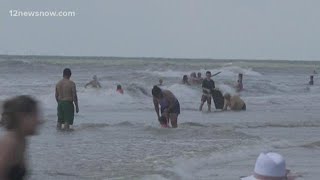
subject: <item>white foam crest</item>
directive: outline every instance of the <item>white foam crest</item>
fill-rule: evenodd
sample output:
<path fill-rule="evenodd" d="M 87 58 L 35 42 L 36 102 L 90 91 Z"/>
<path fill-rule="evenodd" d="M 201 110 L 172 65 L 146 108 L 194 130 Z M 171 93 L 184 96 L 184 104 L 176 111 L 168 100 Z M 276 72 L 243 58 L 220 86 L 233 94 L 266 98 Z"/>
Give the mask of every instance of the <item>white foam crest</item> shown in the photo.
<path fill-rule="evenodd" d="M 191 158 L 179 157 L 174 160 L 175 164 L 170 170 L 183 179 L 189 180 L 194 179 L 198 179 L 211 177 L 211 179 L 230 179 L 228 178 L 236 179 L 240 176 L 244 175 L 254 167 L 254 160 L 260 152 L 268 151 L 271 150 L 270 144 L 266 143 L 261 143 L 261 144 L 239 147 L 235 149 L 228 149 L 229 153 L 223 152 L 214 152 L 209 155 L 205 157 L 195 157 Z M 238 169 L 225 169 L 226 165 L 232 162 L 234 163 L 236 162 L 242 164 L 242 168 Z M 248 159 L 252 161 L 252 164 L 248 163 Z M 226 171 L 229 174 L 225 174 Z"/>
<path fill-rule="evenodd" d="M 242 75 L 253 76 L 263 76 L 258 72 L 254 71 L 250 68 L 244 68 L 237 66 L 226 66 L 228 67 L 223 67 L 218 70 L 221 71 L 221 75 L 226 76 L 235 76 L 239 74 L 240 73 L 244 74 Z M 211 70 L 213 71 L 217 71 L 217 69 L 213 69 L 215 70 Z"/>
<path fill-rule="evenodd" d="M 117 92 L 113 89 L 92 89 L 90 88 L 86 89 L 80 89 L 78 92 L 79 108 L 88 108 L 109 110 L 118 109 L 116 110 L 127 109 L 135 109 L 135 107 L 140 106 L 144 107 L 143 106 L 143 98 L 140 102 L 139 99 L 138 99 L 131 96 L 127 93 L 121 94 Z M 44 95 L 39 97 L 40 101 L 44 104 L 45 108 L 54 109 L 56 108 L 57 104 L 57 103 L 55 99 L 54 94 L 50 94 L 52 95 Z"/>
<path fill-rule="evenodd" d="M 222 93 L 223 94 L 228 93 L 232 95 L 233 95 L 237 94 L 235 88 L 229 85 L 225 84 L 218 84 L 216 85 L 217 89 L 219 89 Z"/>
<path fill-rule="evenodd" d="M 179 77 L 183 78 L 181 77 L 186 74 L 188 75 L 191 73 L 189 72 L 178 71 L 168 70 L 164 71 L 160 71 L 144 70 L 146 71 L 141 71 L 139 72 L 151 74 L 156 76 L 163 77 Z"/>
<path fill-rule="evenodd" d="M 176 97 L 179 100 L 181 108 L 189 108 L 194 109 L 199 105 L 202 93 L 202 91 L 200 88 L 192 87 L 181 84 L 176 84 L 169 86 L 167 89 L 171 91 Z"/>
<path fill-rule="evenodd" d="M 127 93 L 121 94 L 117 92 L 113 89 L 85 89 L 85 90 L 79 93 L 78 94 L 79 98 L 80 96 L 79 101 L 80 101 L 86 102 L 86 105 L 113 105 L 123 104 L 121 103 L 129 104 L 133 102 L 133 98 Z"/>
<path fill-rule="evenodd" d="M 147 175 L 143 177 L 142 176 L 142 180 L 168 180 L 168 179 L 161 176 L 161 175 L 154 174 L 152 175 Z"/>

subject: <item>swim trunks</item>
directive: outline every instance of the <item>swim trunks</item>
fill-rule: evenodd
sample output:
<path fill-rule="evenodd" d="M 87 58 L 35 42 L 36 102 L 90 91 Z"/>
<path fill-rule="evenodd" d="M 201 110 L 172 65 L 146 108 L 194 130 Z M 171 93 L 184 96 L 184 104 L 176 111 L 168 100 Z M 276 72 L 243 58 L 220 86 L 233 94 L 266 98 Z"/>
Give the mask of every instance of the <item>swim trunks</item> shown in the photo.
<path fill-rule="evenodd" d="M 74 117 L 74 107 L 73 102 L 69 101 L 60 101 L 59 100 L 57 109 L 58 113 L 58 122 L 62 124 L 67 123 L 70 125 L 73 125 Z"/>

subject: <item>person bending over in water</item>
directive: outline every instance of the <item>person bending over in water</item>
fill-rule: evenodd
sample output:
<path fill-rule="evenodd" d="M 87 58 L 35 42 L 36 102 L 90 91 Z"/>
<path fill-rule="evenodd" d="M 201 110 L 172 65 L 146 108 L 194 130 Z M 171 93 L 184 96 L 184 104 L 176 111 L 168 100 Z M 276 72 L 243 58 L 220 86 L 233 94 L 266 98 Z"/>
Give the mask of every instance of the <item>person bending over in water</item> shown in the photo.
<path fill-rule="evenodd" d="M 98 80 L 96 75 L 94 75 L 93 78 L 93 80 L 92 80 L 88 83 L 85 85 L 85 88 L 87 88 L 87 86 L 91 85 L 93 88 L 101 88 L 101 85 Z"/>
<path fill-rule="evenodd" d="M 180 113 L 180 106 L 179 102 L 172 92 L 168 90 L 163 90 L 158 87 L 159 86 L 154 86 L 152 90 L 153 100 L 155 110 L 159 121 L 160 121 L 160 117 L 159 106 L 160 104 L 161 110 L 161 116 L 164 116 L 168 121 L 170 120 L 171 121 L 171 125 L 173 128 L 177 128 L 177 122 L 178 116 Z"/>
<path fill-rule="evenodd" d="M 211 78 L 211 73 L 212 72 L 208 71 L 206 73 L 206 79 L 203 80 L 202 84 L 203 94 L 201 99 L 201 103 L 199 109 L 201 112 L 203 107 L 203 106 L 206 101 L 207 101 L 208 106 L 208 110 L 210 113 L 211 109 L 211 105 L 212 91 L 214 90 L 215 86 L 214 82 Z"/>
<path fill-rule="evenodd" d="M 0 140 L 0 180 L 24 180 L 27 173 L 27 169 L 26 154 L 25 154 L 27 143 L 27 137 L 37 134 L 37 130 L 42 120 L 40 118 L 41 113 L 38 106 L 38 102 L 32 98 L 28 96 L 18 96 L 11 99 L 5 101 L 2 106 L 2 114 L 1 119 L 2 123 L 6 130 L 6 132 Z"/>
<path fill-rule="evenodd" d="M 74 82 L 70 80 L 71 75 L 71 71 L 69 68 L 65 68 L 63 72 L 63 79 L 58 82 L 56 86 L 56 88 L 55 97 L 58 104 L 58 109 L 57 107 L 58 113 L 58 117 L 57 128 L 60 129 L 62 128 L 62 124 L 64 124 L 64 128 L 69 131 L 69 125 L 73 125 L 74 117 L 74 104 L 76 108 L 76 113 L 80 112 L 79 111 L 77 94 L 76 90 L 76 86 Z"/>
<path fill-rule="evenodd" d="M 242 99 L 238 96 L 236 95 L 232 96 L 228 93 L 227 92 L 224 96 L 225 100 L 224 101 L 224 106 L 223 110 L 227 110 L 228 107 L 230 107 L 230 109 L 235 111 L 246 110 L 246 105 Z"/>
<path fill-rule="evenodd" d="M 123 94 L 124 92 L 121 86 L 122 85 L 117 85 L 117 90 L 116 90 L 118 93 Z"/>

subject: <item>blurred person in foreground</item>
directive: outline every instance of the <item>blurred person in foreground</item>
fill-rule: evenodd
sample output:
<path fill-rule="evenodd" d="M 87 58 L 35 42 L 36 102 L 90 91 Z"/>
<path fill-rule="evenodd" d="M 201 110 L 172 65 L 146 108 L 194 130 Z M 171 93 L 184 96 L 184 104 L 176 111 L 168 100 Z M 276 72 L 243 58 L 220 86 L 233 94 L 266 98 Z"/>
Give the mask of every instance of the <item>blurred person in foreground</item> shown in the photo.
<path fill-rule="evenodd" d="M 19 96 L 12 98 L 5 101 L 2 106 L 2 113 L 1 120 L 2 124 L 6 130 L 6 132 L 0 140 L 0 180 L 22 180 L 26 178 L 27 173 L 27 169 L 26 154 L 25 154 L 27 143 L 27 137 L 37 134 L 37 130 L 40 123 L 41 111 L 40 113 L 38 102 L 32 98 L 28 96 Z"/>

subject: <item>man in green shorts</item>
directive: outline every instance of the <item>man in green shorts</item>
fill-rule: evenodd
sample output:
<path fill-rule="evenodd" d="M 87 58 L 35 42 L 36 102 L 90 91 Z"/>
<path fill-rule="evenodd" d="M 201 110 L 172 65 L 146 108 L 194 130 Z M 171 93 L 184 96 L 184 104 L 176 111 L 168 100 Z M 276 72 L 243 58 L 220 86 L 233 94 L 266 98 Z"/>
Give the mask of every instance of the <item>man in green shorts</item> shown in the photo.
<path fill-rule="evenodd" d="M 69 130 L 70 129 L 70 125 L 73 125 L 74 117 L 74 104 L 76 108 L 76 113 L 78 113 L 79 112 L 78 101 L 76 90 L 76 86 L 74 82 L 70 80 L 71 75 L 71 71 L 69 68 L 65 68 L 63 72 L 63 79 L 58 82 L 56 86 L 55 95 L 56 100 L 58 104 L 58 109 L 57 107 L 58 115 L 57 129 L 62 129 L 62 124 L 64 124 L 64 128 L 65 130 Z"/>

